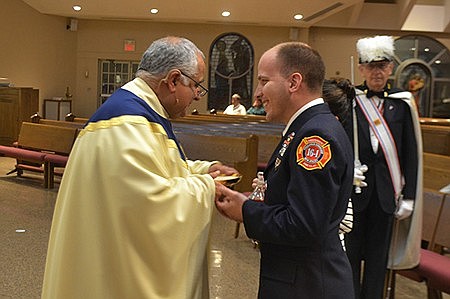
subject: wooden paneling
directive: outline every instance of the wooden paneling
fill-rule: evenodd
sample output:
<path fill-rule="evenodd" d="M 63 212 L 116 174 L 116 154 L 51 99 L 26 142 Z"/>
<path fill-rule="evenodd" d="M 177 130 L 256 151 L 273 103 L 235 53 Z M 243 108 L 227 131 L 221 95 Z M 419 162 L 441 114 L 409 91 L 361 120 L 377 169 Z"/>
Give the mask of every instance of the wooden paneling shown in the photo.
<path fill-rule="evenodd" d="M 22 122 L 26 121 L 30 121 L 30 116 L 38 111 L 39 93 L 38 89 L 28 88 L 0 87 L 0 145 L 10 145 L 17 140 Z"/>

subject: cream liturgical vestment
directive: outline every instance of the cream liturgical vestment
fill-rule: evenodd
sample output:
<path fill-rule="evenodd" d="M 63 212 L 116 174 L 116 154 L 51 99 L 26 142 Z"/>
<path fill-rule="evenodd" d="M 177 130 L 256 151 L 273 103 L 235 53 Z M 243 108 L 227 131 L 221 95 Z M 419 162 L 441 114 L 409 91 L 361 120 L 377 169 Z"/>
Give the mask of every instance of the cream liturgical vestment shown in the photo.
<path fill-rule="evenodd" d="M 78 136 L 69 159 L 60 187 L 55 208 L 49 243 L 42 295 L 42 299 L 85 299 L 118 298 L 123 299 L 156 298 L 191 299 L 208 297 L 206 250 L 215 190 L 213 178 L 206 173 L 213 162 L 187 160 L 173 133 L 167 114 L 148 85 L 140 79 L 135 79 L 118 90 L 101 106 Z"/>

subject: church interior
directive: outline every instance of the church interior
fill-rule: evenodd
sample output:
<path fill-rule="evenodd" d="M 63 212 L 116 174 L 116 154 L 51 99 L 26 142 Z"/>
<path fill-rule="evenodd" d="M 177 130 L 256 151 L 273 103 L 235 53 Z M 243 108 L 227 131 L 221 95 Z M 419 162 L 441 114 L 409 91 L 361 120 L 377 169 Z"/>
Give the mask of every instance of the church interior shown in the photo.
<path fill-rule="evenodd" d="M 257 63 L 265 50 L 280 42 L 302 40 L 320 53 L 325 63 L 327 78 L 345 77 L 356 85 L 364 81 L 357 69 L 356 41 L 364 36 L 389 35 L 394 36 L 396 52 L 394 72 L 389 79 L 390 85 L 412 92 L 418 108 L 423 145 L 425 218 L 423 230 L 424 249 L 430 243 L 436 246 L 432 250 L 450 259 L 450 201 L 450 103 L 450 2 L 445 0 L 383 0 L 299 1 L 282 0 L 275 2 L 251 0 L 212 4 L 205 0 L 165 1 L 149 6 L 148 1 L 138 0 L 132 3 L 116 0 L 81 1 L 77 9 L 65 1 L 39 0 L 1 0 L 0 5 L 0 26 L 4 42 L 0 44 L 0 144 L 3 148 L 0 152 L 0 298 L 40 298 L 51 223 L 60 181 L 75 138 L 87 120 L 108 98 L 114 91 L 133 79 L 143 52 L 153 40 L 168 35 L 183 36 L 192 40 L 205 53 L 207 68 L 204 85 L 210 92 L 202 100 L 193 102 L 186 116 L 172 121 L 174 130 L 189 158 L 221 161 L 236 167 L 244 177 L 234 187 L 237 191 L 248 192 L 257 171 L 263 169 L 280 140 L 284 125 L 267 122 L 264 116 L 254 115 L 239 116 L 222 114 L 235 92 L 241 95 L 241 102 L 247 109 L 252 106 L 254 89 L 257 83 Z M 214 211 L 208 251 L 209 285 L 210 299 L 257 298 L 259 271 L 259 249 L 246 235 L 243 226 L 226 219 Z M 411 273 L 398 272 L 395 276 L 395 288 L 391 299 L 450 298 L 445 290 L 434 298 L 427 281 L 416 281 Z M 10 148 L 32 150 L 33 155 L 21 156 Z M 47 153 L 55 154 L 50 160 L 43 162 Z M 450 281 L 448 270 L 444 282 Z"/>

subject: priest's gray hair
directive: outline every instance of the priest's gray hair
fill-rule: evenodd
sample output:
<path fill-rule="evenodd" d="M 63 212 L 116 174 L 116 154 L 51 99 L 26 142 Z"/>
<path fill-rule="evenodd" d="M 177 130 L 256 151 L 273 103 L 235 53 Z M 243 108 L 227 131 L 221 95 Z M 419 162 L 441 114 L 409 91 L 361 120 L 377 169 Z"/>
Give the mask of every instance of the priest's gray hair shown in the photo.
<path fill-rule="evenodd" d="M 178 69 L 190 76 L 197 75 L 198 69 L 198 60 L 197 60 L 199 53 L 204 59 L 204 55 L 193 42 L 185 38 L 180 37 L 168 36 L 154 41 L 144 53 L 140 62 L 138 69 L 136 73 L 136 77 L 151 77 L 155 79 L 163 79 L 171 70 Z M 184 80 L 187 81 L 189 80 L 183 76 Z"/>

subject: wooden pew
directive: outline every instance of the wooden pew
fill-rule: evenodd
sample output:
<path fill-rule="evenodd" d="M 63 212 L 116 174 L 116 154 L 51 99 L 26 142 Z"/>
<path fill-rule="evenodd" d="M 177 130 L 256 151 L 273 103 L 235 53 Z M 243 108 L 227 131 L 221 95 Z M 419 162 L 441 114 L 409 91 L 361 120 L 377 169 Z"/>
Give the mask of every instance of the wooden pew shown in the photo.
<path fill-rule="evenodd" d="M 428 243 L 426 248 L 421 249 L 421 257 L 419 265 L 412 269 L 395 271 L 395 274 L 401 275 L 417 282 L 425 282 L 427 286 L 428 298 L 433 299 L 441 298 L 440 291 L 450 293 L 450 257 L 440 255 L 443 247 L 450 247 L 450 202 L 446 195 L 439 192 L 439 190 L 450 183 L 450 157 L 446 156 L 429 153 L 423 153 L 424 177 L 423 176 L 424 192 L 423 221 L 422 230 L 422 239 Z M 392 283 L 395 290 L 395 275 Z"/>
<path fill-rule="evenodd" d="M 450 183 L 450 156 L 447 156 L 430 153 L 423 153 L 423 177 L 424 197 L 424 201 L 423 218 L 424 216 L 423 226 L 422 239 L 428 242 L 434 242 L 434 237 L 433 236 L 436 225 L 437 217 L 442 195 L 439 190 Z"/>
<path fill-rule="evenodd" d="M 187 119 L 196 120 L 203 120 L 215 122 L 259 122 L 266 123 L 267 121 L 265 117 L 266 116 L 252 115 L 230 115 L 219 113 L 217 114 L 193 114 L 184 116 L 183 118 Z"/>
<path fill-rule="evenodd" d="M 183 118 L 172 120 L 174 130 L 177 130 L 199 134 L 210 134 L 212 133 L 217 135 L 232 136 L 248 135 L 251 134 L 258 136 L 258 169 L 263 170 L 273 152 L 281 139 L 281 133 L 284 127 L 280 124 L 262 123 L 242 122 L 238 123 L 234 122 L 219 122 L 215 121 L 211 122 L 206 120 L 191 119 L 183 117 Z"/>
<path fill-rule="evenodd" d="M 450 256 L 446 256 L 443 251 L 443 248 L 450 248 L 450 202 L 447 194 L 445 195 L 440 194 L 434 197 L 424 197 L 423 239 L 428 241 L 428 246 L 421 249 L 419 266 L 411 269 L 396 271 L 396 274 L 401 275 L 417 282 L 425 282 L 427 289 L 428 299 L 435 299 L 442 298 L 441 291 L 450 295 Z"/>
<path fill-rule="evenodd" d="M 43 171 L 44 175 L 44 187 L 49 188 L 53 188 L 54 170 L 55 166 L 64 167 L 66 163 L 76 137 L 79 131 L 78 128 L 71 128 L 60 126 L 56 126 L 41 124 L 23 123 L 19 137 L 18 144 L 19 147 L 45 153 L 44 160 L 44 167 Z M 25 170 L 31 170 L 23 163 L 18 163 L 16 167 Z"/>
<path fill-rule="evenodd" d="M 65 117 L 65 121 L 70 122 L 77 122 L 86 124 L 89 119 L 87 118 L 83 118 L 77 117 L 72 113 L 68 113 Z"/>
<path fill-rule="evenodd" d="M 18 177 L 22 175 L 23 171 L 30 171 L 44 174 L 44 188 L 53 188 L 54 167 L 59 166 L 64 167 L 78 132 L 78 128 L 72 128 L 42 124 L 23 122 L 20 131 L 18 140 L 16 146 L 0 147 L 0 154 L 17 159 L 16 169 Z"/>
<path fill-rule="evenodd" d="M 183 130 L 202 133 L 206 131 L 213 131 L 217 134 L 229 135 L 232 134 L 238 135 L 242 133 L 247 134 L 254 134 L 258 136 L 259 143 L 258 148 L 258 159 L 259 169 L 263 169 L 281 138 L 281 132 L 285 126 L 281 124 L 275 124 L 262 121 L 249 121 L 250 116 L 215 115 L 199 114 L 197 115 L 191 115 L 173 120 L 174 127 L 183 127 Z M 449 120 L 441 119 L 427 119 L 421 118 L 421 124 L 424 152 L 450 156 L 450 126 L 442 125 L 446 123 L 450 123 Z"/>
<path fill-rule="evenodd" d="M 76 122 L 59 120 L 54 120 L 42 118 L 39 114 L 35 114 L 31 116 L 31 122 L 34 123 L 44 124 L 49 125 L 66 127 L 71 128 L 75 128 L 80 130 L 84 128 L 84 123 L 80 122 Z"/>
<path fill-rule="evenodd" d="M 229 136 L 199 134 L 184 132 L 176 132 L 176 135 L 184 150 L 188 159 L 193 160 L 218 160 L 237 169 L 243 176 L 240 182 L 234 186 L 234 190 L 241 192 L 251 191 L 252 179 L 256 177 L 257 169 L 258 141 L 258 137 L 254 135 L 240 136 L 233 137 Z"/>
<path fill-rule="evenodd" d="M 433 125 L 423 124 L 422 123 L 421 127 L 423 143 L 423 151 L 425 152 L 450 156 L 450 126 Z"/>
<path fill-rule="evenodd" d="M 423 152 L 423 176 L 424 198 L 424 210 L 423 236 L 423 240 L 435 242 L 433 236 L 437 218 L 437 213 L 440 203 L 439 199 L 442 195 L 439 190 L 450 183 L 450 156 L 441 155 Z M 450 230 L 450 223 L 448 223 L 449 227 Z"/>
<path fill-rule="evenodd" d="M 448 126 L 450 126 L 450 119 L 434 118 L 421 117 L 419 120 L 421 124 L 430 125 Z"/>
<path fill-rule="evenodd" d="M 432 192 L 437 192 L 444 186 L 450 183 L 450 156 L 447 156 L 430 153 L 423 153 L 423 184 L 425 191 Z"/>

